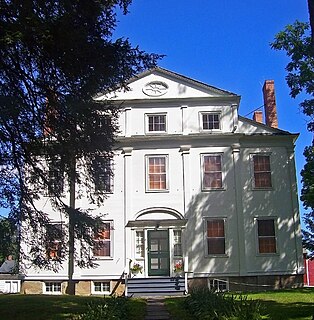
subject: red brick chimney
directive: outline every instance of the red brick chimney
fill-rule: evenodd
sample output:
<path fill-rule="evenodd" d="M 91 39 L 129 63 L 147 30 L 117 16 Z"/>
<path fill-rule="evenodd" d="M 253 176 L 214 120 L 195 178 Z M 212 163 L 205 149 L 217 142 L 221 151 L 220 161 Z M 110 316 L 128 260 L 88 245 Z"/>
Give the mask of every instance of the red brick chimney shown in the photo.
<path fill-rule="evenodd" d="M 263 87 L 264 106 L 265 110 L 265 117 L 266 125 L 267 125 L 274 128 L 278 128 L 278 123 L 276 105 L 275 93 L 274 84 L 274 80 L 266 80 Z"/>
<path fill-rule="evenodd" d="M 263 123 L 263 112 L 261 111 L 255 111 L 253 115 L 253 120 L 259 123 Z"/>

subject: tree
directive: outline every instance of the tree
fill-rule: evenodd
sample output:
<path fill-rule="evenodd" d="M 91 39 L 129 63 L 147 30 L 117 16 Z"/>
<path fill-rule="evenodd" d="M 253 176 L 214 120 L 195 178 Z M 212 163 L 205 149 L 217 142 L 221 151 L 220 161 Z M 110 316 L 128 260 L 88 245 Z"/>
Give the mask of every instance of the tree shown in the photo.
<path fill-rule="evenodd" d="M 91 266 L 88 248 L 93 244 L 90 234 L 90 228 L 97 229 L 101 221 L 101 217 L 95 217 L 88 211 L 82 211 L 75 207 L 75 199 L 79 196 L 83 196 L 83 189 L 91 203 L 101 204 L 104 199 L 104 194 L 91 192 L 96 176 L 102 168 L 95 164 L 98 157 L 111 158 L 117 130 L 117 117 L 120 109 L 109 101 L 100 103 L 94 99 L 98 93 L 111 91 L 117 88 L 127 89 L 127 81 L 138 73 L 155 65 L 159 55 L 145 53 L 137 47 L 133 48 L 127 39 L 112 40 L 112 35 L 117 22 L 116 11 L 119 7 L 125 15 L 131 0 L 61 0 L 55 1 L 33 0 L 0 0 L 0 158 L 3 162 L 0 167 L 0 188 L 1 204 L 11 207 L 10 219 L 23 222 L 21 232 L 24 236 L 23 240 L 31 247 L 30 255 L 22 251 L 23 258 L 42 268 L 56 269 L 68 253 L 70 257 L 69 270 L 69 280 L 74 261 L 74 238 L 80 242 L 81 251 L 76 262 L 83 267 Z M 44 195 L 49 195 L 49 199 L 53 207 L 68 218 L 69 231 L 62 227 L 64 243 L 61 251 L 65 254 L 53 260 L 47 258 L 47 227 L 50 222 L 48 213 L 36 206 L 36 201 Z M 62 182 L 65 176 L 71 196 L 68 204 L 64 199 L 64 189 Z M 24 226 L 32 228 L 31 237 L 25 238 Z"/>
<path fill-rule="evenodd" d="M 0 217 L 0 262 L 4 261 L 8 255 L 12 255 L 15 257 L 18 249 L 17 232 L 15 224 L 9 219 L 4 217 Z"/>
<path fill-rule="evenodd" d="M 307 128 L 310 132 L 314 132 L 314 0 L 308 0 L 309 17 L 310 23 L 306 23 L 297 21 L 292 25 L 285 26 L 285 29 L 277 34 L 274 41 L 271 45 L 273 49 L 285 51 L 290 60 L 286 67 L 287 74 L 286 79 L 288 85 L 290 89 L 290 94 L 292 98 L 296 98 L 299 94 L 306 94 L 306 99 L 300 103 L 300 108 L 305 115 L 309 117 Z M 311 146 L 306 147 L 304 154 L 306 159 L 306 163 L 301 173 L 303 186 L 301 192 L 301 200 L 303 201 L 305 209 L 310 210 L 306 215 L 304 220 L 308 229 L 303 231 L 303 241 L 304 247 L 308 249 L 312 257 L 314 257 L 314 226 L 314 201 L 313 197 L 314 183 L 313 159 L 314 147 L 314 139 Z"/>

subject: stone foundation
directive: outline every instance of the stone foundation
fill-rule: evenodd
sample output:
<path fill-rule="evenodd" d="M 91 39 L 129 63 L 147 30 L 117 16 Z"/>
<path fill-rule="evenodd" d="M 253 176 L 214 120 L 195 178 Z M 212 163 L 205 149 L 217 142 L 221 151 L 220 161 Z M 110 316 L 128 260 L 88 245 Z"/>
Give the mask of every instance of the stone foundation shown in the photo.
<path fill-rule="evenodd" d="M 228 280 L 229 284 L 229 290 L 242 292 L 249 291 L 262 291 L 283 289 L 292 288 L 298 288 L 303 287 L 303 275 L 267 275 L 263 276 L 258 276 L 236 277 L 214 277 L 217 279 Z M 212 278 L 196 278 L 192 279 L 189 279 L 188 283 L 189 289 L 204 287 L 208 288 L 208 280 Z"/>

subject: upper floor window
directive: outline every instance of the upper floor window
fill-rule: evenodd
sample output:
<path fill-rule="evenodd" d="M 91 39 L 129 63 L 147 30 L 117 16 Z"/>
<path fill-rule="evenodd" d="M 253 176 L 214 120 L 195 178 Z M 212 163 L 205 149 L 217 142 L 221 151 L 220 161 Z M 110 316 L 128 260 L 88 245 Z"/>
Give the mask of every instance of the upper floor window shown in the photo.
<path fill-rule="evenodd" d="M 203 130 L 220 130 L 220 113 L 201 113 L 202 129 Z"/>
<path fill-rule="evenodd" d="M 225 254 L 225 223 L 224 219 L 209 219 L 207 220 L 206 221 L 206 228 L 207 250 L 207 255 L 224 254 Z"/>
<path fill-rule="evenodd" d="M 64 187 L 64 164 L 61 158 L 61 157 L 56 155 L 51 157 L 48 162 L 48 173 L 49 185 L 47 189 L 48 191 L 48 195 L 52 195 L 59 194 L 63 193 Z"/>
<path fill-rule="evenodd" d="M 146 124 L 147 132 L 150 133 L 164 133 L 167 131 L 166 120 L 166 114 L 147 114 L 146 117 Z"/>
<path fill-rule="evenodd" d="M 100 156 L 96 156 L 93 162 L 95 190 L 99 192 L 103 192 L 108 193 L 112 192 L 113 186 L 112 165 L 112 160 L 109 158 Z"/>
<path fill-rule="evenodd" d="M 93 255 L 99 257 L 112 257 L 112 253 L 113 249 L 112 247 L 113 243 L 112 239 L 113 223 L 111 222 L 104 222 L 100 228 L 94 232 L 94 240 Z"/>
<path fill-rule="evenodd" d="M 220 154 L 213 154 L 209 155 L 203 155 L 202 158 L 202 188 L 203 190 L 220 189 L 223 187 L 222 178 L 222 155 Z"/>
<path fill-rule="evenodd" d="M 276 253 L 276 240 L 275 227 L 275 223 L 274 219 L 260 219 L 262 220 L 257 220 L 258 234 L 258 251 L 260 254 L 271 253 Z"/>
<path fill-rule="evenodd" d="M 260 189 L 265 188 L 271 188 L 272 186 L 271 177 L 270 156 L 268 155 L 259 155 L 255 154 L 257 155 L 253 155 L 253 161 L 254 181 L 254 188 Z"/>
<path fill-rule="evenodd" d="M 48 224 L 46 230 L 46 248 L 47 258 L 50 259 L 56 259 L 61 258 L 62 254 L 62 250 L 63 230 L 62 232 L 63 225 L 60 223 L 51 223 L 53 224 Z"/>
<path fill-rule="evenodd" d="M 160 155 L 158 156 L 147 156 L 146 162 L 147 164 L 147 170 L 146 187 L 147 191 L 163 191 L 168 190 L 167 172 L 168 162 L 168 157 L 165 155 Z"/>

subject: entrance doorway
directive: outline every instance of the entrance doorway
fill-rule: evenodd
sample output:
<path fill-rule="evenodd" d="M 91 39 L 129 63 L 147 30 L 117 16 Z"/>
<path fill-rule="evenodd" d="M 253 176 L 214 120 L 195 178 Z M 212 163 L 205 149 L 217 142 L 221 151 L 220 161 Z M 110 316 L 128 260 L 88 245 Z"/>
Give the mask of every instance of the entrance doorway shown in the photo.
<path fill-rule="evenodd" d="M 170 263 L 169 240 L 169 234 L 168 230 L 148 230 L 148 276 L 170 276 Z"/>

